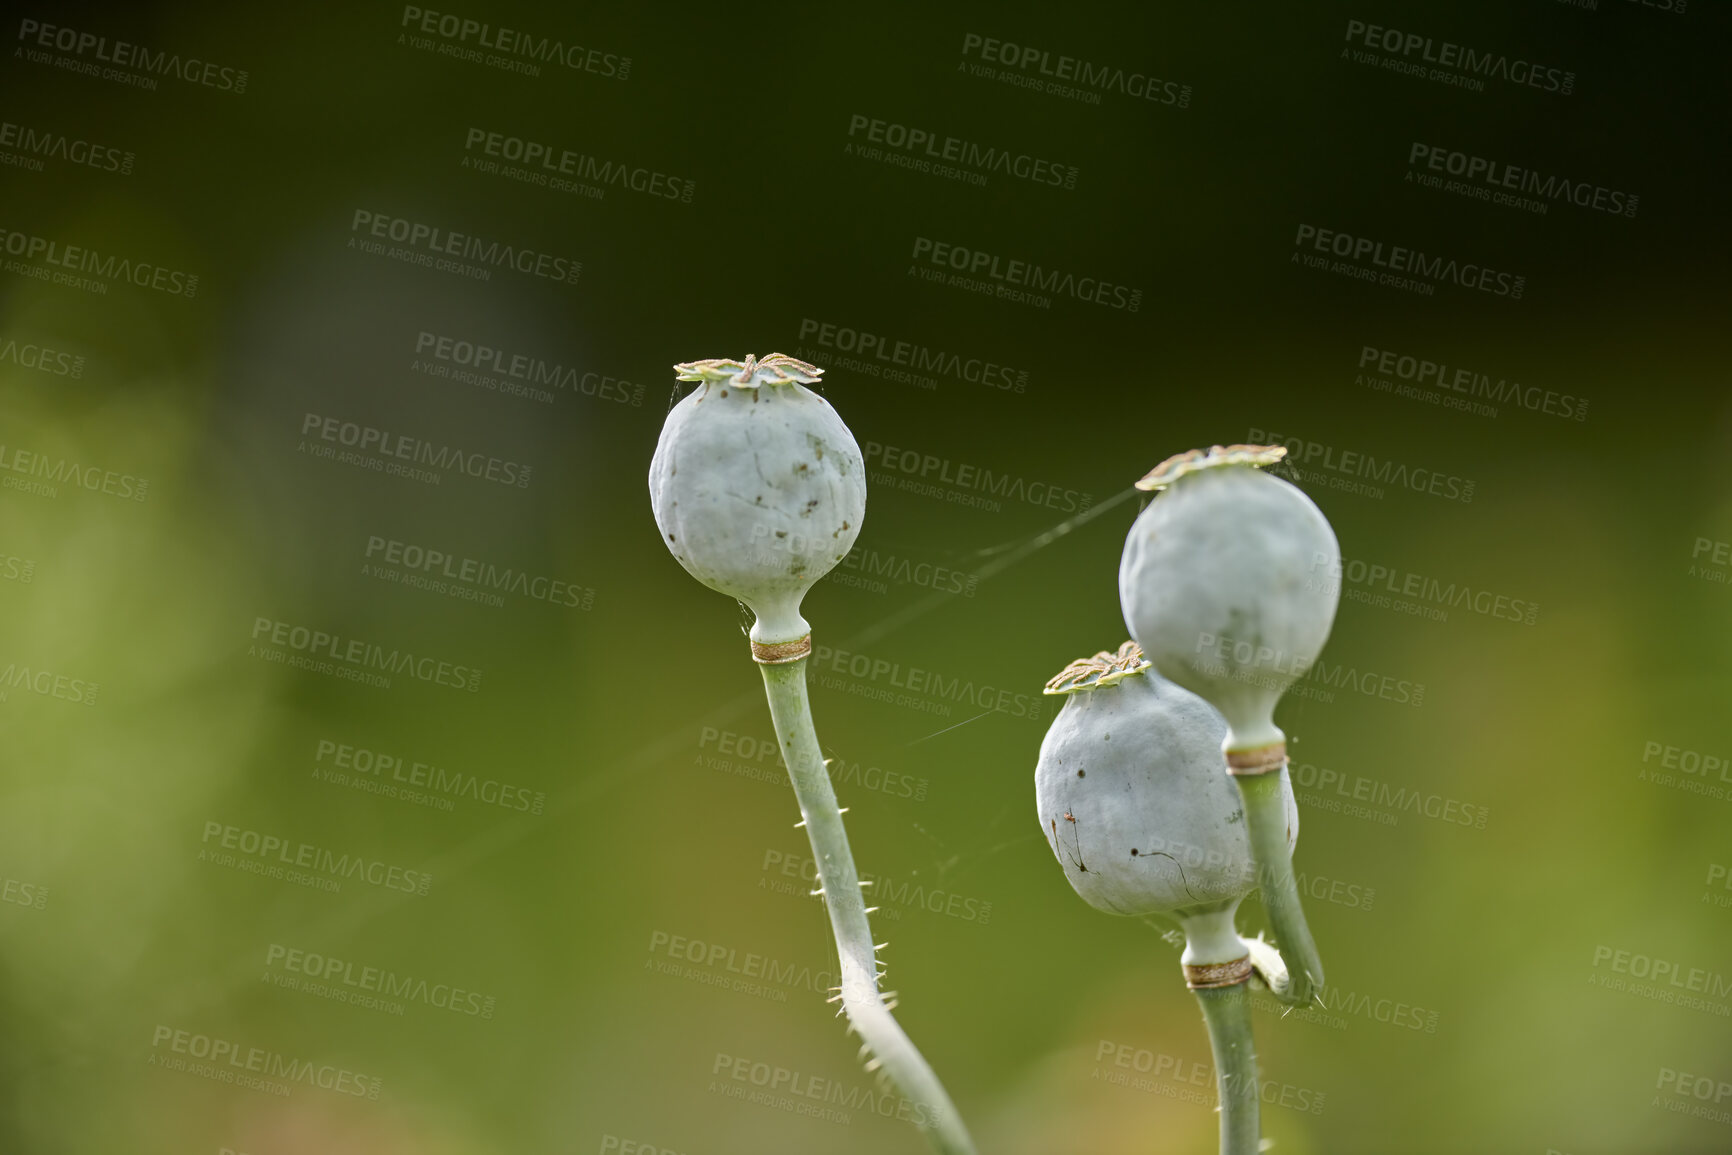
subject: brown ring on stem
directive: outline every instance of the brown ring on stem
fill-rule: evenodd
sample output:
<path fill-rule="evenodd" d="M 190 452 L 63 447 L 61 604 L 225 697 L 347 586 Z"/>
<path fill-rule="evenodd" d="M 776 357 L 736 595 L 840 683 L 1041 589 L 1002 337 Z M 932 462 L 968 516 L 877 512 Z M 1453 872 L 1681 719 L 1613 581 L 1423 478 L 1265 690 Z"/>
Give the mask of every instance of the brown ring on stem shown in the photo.
<path fill-rule="evenodd" d="M 1209 989 L 1233 986 L 1246 982 L 1252 976 L 1254 968 L 1249 955 L 1240 959 L 1222 963 L 1196 964 L 1181 964 L 1189 989 Z"/>
<path fill-rule="evenodd" d="M 783 664 L 799 660 L 810 654 L 812 648 L 811 635 L 807 634 L 801 638 L 793 641 L 768 644 L 750 641 L 753 659 L 760 664 Z"/>
<path fill-rule="evenodd" d="M 1248 750 L 1228 751 L 1226 755 L 1228 773 L 1235 776 L 1252 776 L 1279 771 L 1286 763 L 1285 741 Z"/>

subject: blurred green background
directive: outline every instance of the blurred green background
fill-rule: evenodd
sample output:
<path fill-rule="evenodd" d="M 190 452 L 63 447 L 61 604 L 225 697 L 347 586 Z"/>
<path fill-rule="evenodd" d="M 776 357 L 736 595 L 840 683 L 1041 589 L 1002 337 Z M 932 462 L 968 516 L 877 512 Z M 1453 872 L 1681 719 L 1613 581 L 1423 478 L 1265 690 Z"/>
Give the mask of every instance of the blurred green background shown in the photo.
<path fill-rule="evenodd" d="M 1311 685 L 1281 707 L 1302 792 L 1297 865 L 1333 987 L 1318 1015 L 1258 1014 L 1267 1133 L 1277 1152 L 1703 1152 L 1732 1150 L 1732 731 L 1724 707 L 1732 639 L 1726 305 L 1726 13 L 1709 3 L 1392 3 L 1241 8 L 1051 5 L 568 8 L 466 1 L 460 12 L 364 4 L 35 6 L 15 17 L 0 92 L 0 836 L 0 1151 L 27 1153 L 881 1153 L 924 1149 L 862 1072 L 823 991 L 835 948 L 802 871 L 804 844 L 736 607 L 690 580 L 657 543 L 644 480 L 678 360 L 784 351 L 829 367 L 823 390 L 862 442 L 1010 477 L 1053 502 L 909 488 L 879 453 L 856 557 L 805 602 L 821 648 L 811 695 L 859 864 L 890 896 L 875 919 L 900 1013 L 988 1153 L 1213 1152 L 1207 1037 L 1163 926 L 1101 916 L 1070 892 L 1035 822 L 1031 771 L 1053 705 L 1038 688 L 1070 660 L 1123 641 L 1116 560 L 1141 500 L 1129 484 L 1171 452 L 1273 432 L 1313 459 L 1290 473 L 1328 513 L 1354 569 L 1325 660 L 1353 684 Z M 1294 239 L 1304 224 L 1524 275 L 1520 300 L 1445 283 L 1424 295 L 1303 266 Z M 574 284 L 495 267 L 481 280 L 352 248 L 358 211 L 582 261 Z M 1634 217 L 1551 199 L 1539 213 L 1405 180 L 1416 143 L 1640 196 Z M 1041 308 L 921 278 L 919 237 L 1141 290 L 1136 312 L 1060 295 Z M 316 456 L 309 414 L 531 466 L 524 487 L 443 471 L 435 484 Z M 1355 57 L 1353 20 L 1575 74 L 1569 95 L 1493 78 L 1478 92 Z M 472 690 L 400 673 L 385 688 L 287 664 L 277 622 L 479 671 Z M 1076 170 L 1071 188 L 980 166 L 947 177 L 854 151 L 876 119 Z M 479 168 L 488 132 L 691 185 L 689 201 L 603 182 L 572 190 Z M 376 572 L 390 541 L 547 580 L 487 603 Z M 471 341 L 561 367 L 544 399 L 425 372 L 425 340 Z M 1422 380 L 1405 396 L 1364 383 L 1369 347 L 1538 389 L 1469 413 Z M 1001 389 L 947 371 L 913 384 L 865 371 L 825 324 L 1015 369 Z M 44 281 L 50 241 L 198 276 L 191 297 L 85 271 L 86 285 Z M 1025 88 L 1063 55 L 1159 81 L 1159 100 Z M 1351 452 L 1473 484 L 1469 502 L 1394 484 L 1355 493 Z M 849 1105 L 758 1095 L 754 1070 L 834 1082 Z M 988 39 L 1016 44 L 1028 68 L 978 67 Z M 1583 421 L 1545 412 L 1544 392 L 1588 401 Z M 549 38 L 581 66 L 520 64 Z"/>

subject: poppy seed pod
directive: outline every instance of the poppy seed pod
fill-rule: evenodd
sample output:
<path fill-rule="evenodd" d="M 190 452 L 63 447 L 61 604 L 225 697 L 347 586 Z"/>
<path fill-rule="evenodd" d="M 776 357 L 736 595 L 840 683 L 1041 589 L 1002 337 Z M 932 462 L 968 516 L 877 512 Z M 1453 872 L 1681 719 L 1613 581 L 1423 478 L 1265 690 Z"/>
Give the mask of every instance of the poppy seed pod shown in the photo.
<path fill-rule="evenodd" d="M 1042 743 L 1035 777 L 1038 815 L 1043 832 L 1077 894 L 1100 910 L 1123 915 L 1165 914 L 1184 924 L 1189 942 L 1185 962 L 1218 963 L 1244 958 L 1247 952 L 1232 929 L 1233 909 L 1258 883 L 1238 789 L 1220 767 L 1225 721 L 1205 701 L 1158 675 L 1133 641 L 1113 652 L 1074 662 L 1047 684 L 1046 692 L 1067 697 Z M 1299 818 L 1284 770 L 1281 779 L 1291 838 L 1296 838 Z"/>
<path fill-rule="evenodd" d="M 866 478 L 862 454 L 854 437 L 826 400 L 804 386 L 818 381 L 821 370 L 793 358 L 774 353 L 761 361 L 716 359 L 676 365 L 679 380 L 703 383 L 670 410 L 652 459 L 649 480 L 654 517 L 670 553 L 702 584 L 744 602 L 757 617 L 749 635 L 755 644 L 771 647 L 801 642 L 811 630 L 799 611 L 805 593 L 846 555 L 858 536 L 865 508 Z"/>
<path fill-rule="evenodd" d="M 1274 709 L 1287 687 L 1313 664 L 1329 635 L 1340 596 L 1340 550 L 1334 532 L 1318 507 L 1298 488 L 1257 468 L 1281 460 L 1284 448 L 1236 445 L 1186 452 L 1165 461 L 1136 485 L 1145 490 L 1164 490 L 1137 519 L 1128 535 L 1120 566 L 1121 605 L 1129 629 L 1159 673 L 1208 700 L 1229 723 L 1225 748 L 1234 767 L 1277 763 L 1284 754 L 1285 735 L 1273 722 Z"/>
<path fill-rule="evenodd" d="M 699 581 L 748 605 L 756 617 L 750 632 L 752 656 L 764 681 L 767 702 L 811 851 L 836 947 L 835 1001 L 862 1042 L 860 1058 L 912 1106 L 913 1120 L 941 1155 L 975 1155 L 973 1142 L 939 1079 L 892 1014 L 895 1001 L 883 992 L 885 942 L 874 941 L 859 877 L 812 717 L 805 670 L 812 639 L 799 609 L 806 591 L 846 555 L 857 537 L 864 512 L 866 479 L 862 454 L 853 436 L 824 398 L 803 387 L 819 379 L 817 367 L 774 353 L 763 360 L 709 360 L 676 365 L 679 379 L 703 383 L 670 410 L 652 459 L 649 480 L 654 518 L 676 560 Z"/>

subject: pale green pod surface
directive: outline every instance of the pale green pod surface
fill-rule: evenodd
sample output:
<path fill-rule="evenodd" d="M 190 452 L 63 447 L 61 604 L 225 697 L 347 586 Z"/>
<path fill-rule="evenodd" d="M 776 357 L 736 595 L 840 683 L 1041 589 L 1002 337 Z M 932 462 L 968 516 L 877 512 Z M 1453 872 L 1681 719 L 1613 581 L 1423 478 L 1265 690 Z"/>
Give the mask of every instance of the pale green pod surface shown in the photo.
<path fill-rule="evenodd" d="M 1225 721 L 1205 701 L 1156 674 L 1128 642 L 1118 655 L 1103 654 L 1078 662 L 1048 685 L 1048 692 L 1069 694 L 1042 743 L 1035 778 L 1038 815 L 1042 830 L 1077 894 L 1100 910 L 1123 915 L 1168 914 L 1185 920 L 1203 909 L 1226 906 L 1229 910 L 1258 884 L 1238 789 L 1221 767 Z M 1297 811 L 1285 769 L 1281 771 L 1291 847 L 1299 829 Z M 1071 678 L 1070 688 L 1062 688 L 1066 676 L 1091 664 L 1117 665 L 1103 677 Z"/>
<path fill-rule="evenodd" d="M 1330 633 L 1340 593 L 1340 549 L 1334 532 L 1318 507 L 1297 487 L 1254 467 L 1280 459 L 1280 449 L 1236 445 L 1172 458 L 1140 485 L 1166 488 L 1139 516 L 1127 537 L 1120 568 L 1121 605 L 1129 631 L 1161 674 L 1205 698 L 1227 718 L 1229 750 L 1248 750 L 1285 741 L 1272 716 L 1283 691 L 1314 663 Z"/>
<path fill-rule="evenodd" d="M 773 355 L 762 360 L 696 362 L 680 366 L 681 378 L 703 382 L 669 411 L 651 463 L 649 483 L 654 516 L 667 548 L 687 571 L 705 585 L 745 603 L 757 616 L 750 635 L 754 642 L 769 644 L 797 641 L 810 631 L 799 610 L 805 593 L 847 554 L 858 536 L 865 509 L 866 477 L 862 453 L 852 434 L 828 402 L 801 382 L 816 382 L 820 370 L 790 358 Z"/>

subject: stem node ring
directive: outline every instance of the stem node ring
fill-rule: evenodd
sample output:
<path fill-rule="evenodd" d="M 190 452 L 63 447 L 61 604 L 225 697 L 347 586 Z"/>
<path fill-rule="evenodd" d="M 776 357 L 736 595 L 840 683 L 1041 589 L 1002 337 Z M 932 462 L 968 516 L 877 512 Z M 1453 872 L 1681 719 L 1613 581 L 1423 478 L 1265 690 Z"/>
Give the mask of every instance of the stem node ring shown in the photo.
<path fill-rule="evenodd" d="M 812 649 L 810 633 L 794 641 L 773 643 L 761 643 L 754 640 L 750 642 L 753 660 L 764 665 L 784 664 L 800 660 L 808 656 Z"/>
<path fill-rule="evenodd" d="M 1226 752 L 1227 772 L 1236 777 L 1245 777 L 1277 772 L 1287 763 L 1285 741 L 1271 744 L 1246 750 L 1230 750 Z"/>
<path fill-rule="evenodd" d="M 1223 988 L 1247 982 L 1253 974 L 1253 963 L 1248 955 L 1242 958 L 1223 963 L 1182 964 L 1187 986 L 1194 990 Z"/>

